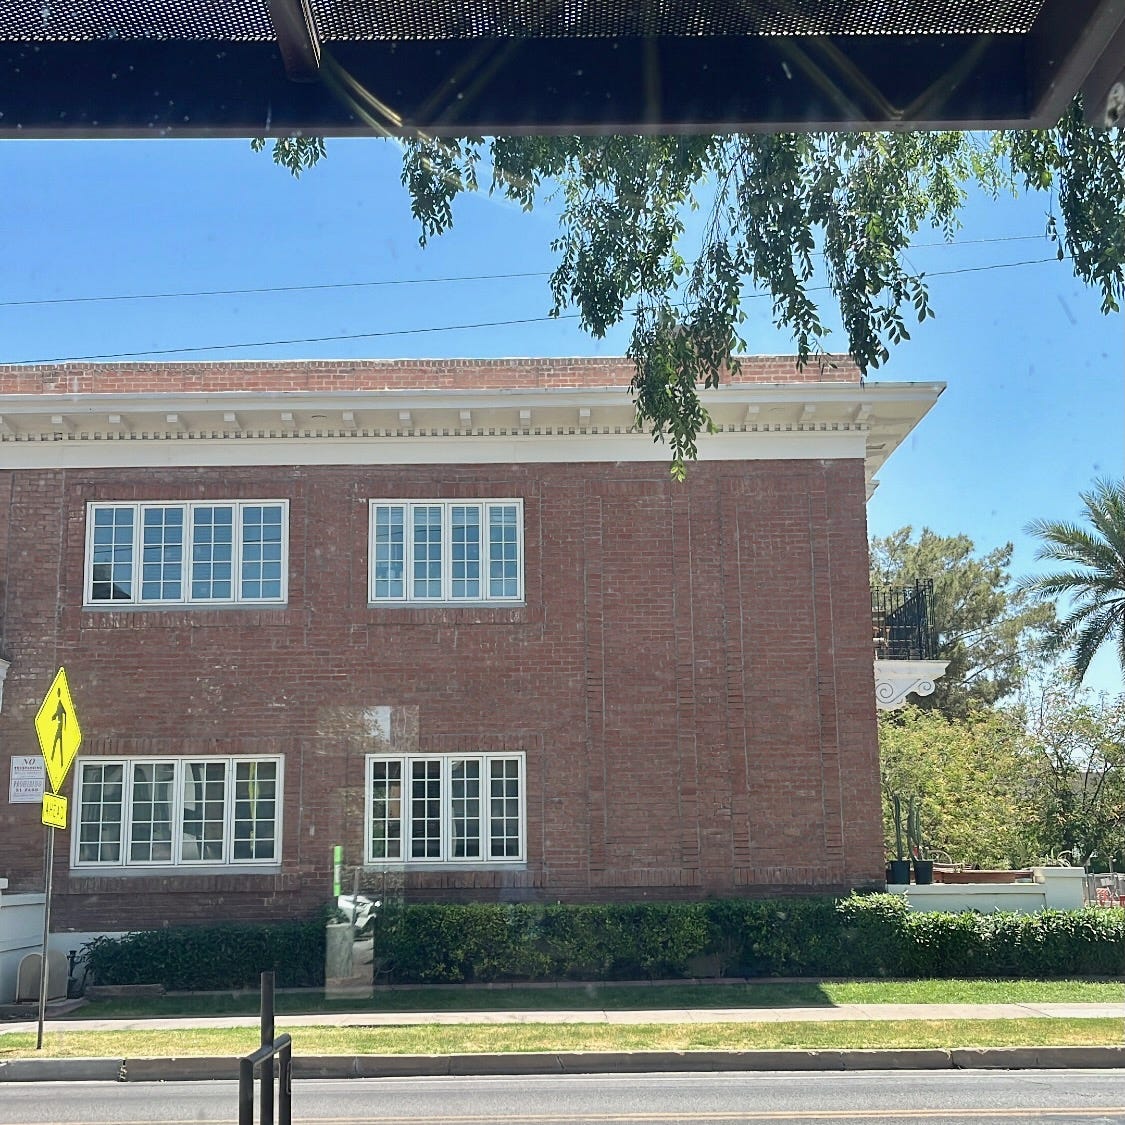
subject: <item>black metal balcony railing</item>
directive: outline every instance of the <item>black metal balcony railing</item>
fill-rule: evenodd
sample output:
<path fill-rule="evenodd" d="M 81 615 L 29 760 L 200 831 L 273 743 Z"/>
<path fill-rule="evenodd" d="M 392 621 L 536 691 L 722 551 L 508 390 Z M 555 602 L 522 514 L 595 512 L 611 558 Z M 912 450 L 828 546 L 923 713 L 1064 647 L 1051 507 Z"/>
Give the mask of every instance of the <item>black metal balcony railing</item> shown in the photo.
<path fill-rule="evenodd" d="M 872 628 L 876 659 L 907 660 L 931 660 L 936 658 L 936 632 L 933 622 L 933 580 L 917 580 L 910 586 L 872 586 L 871 592 Z"/>

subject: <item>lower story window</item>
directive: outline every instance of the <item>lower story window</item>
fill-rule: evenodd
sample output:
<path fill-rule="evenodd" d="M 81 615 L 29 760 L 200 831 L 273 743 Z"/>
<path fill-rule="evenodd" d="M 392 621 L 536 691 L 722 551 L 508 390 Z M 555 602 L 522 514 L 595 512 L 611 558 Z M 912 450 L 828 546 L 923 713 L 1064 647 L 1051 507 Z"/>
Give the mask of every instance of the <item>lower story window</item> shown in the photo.
<path fill-rule="evenodd" d="M 76 787 L 79 810 L 73 858 L 74 867 L 100 867 L 276 864 L 280 858 L 280 818 L 281 758 L 210 757 L 202 759 L 91 759 L 79 760 Z"/>
<path fill-rule="evenodd" d="M 524 755 L 507 753 L 400 756 L 368 756 L 367 776 L 366 860 L 370 863 L 459 863 L 476 864 L 524 861 L 525 834 Z"/>

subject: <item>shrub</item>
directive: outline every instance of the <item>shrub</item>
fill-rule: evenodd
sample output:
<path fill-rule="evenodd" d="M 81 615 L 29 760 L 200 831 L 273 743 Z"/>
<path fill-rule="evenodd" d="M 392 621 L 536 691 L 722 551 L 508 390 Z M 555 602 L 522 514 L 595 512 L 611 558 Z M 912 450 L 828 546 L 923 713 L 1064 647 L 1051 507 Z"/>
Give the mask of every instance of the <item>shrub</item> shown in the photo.
<path fill-rule="evenodd" d="M 578 905 L 494 904 L 399 905 L 376 917 L 375 953 L 381 979 L 429 984 L 505 980 L 608 980 L 685 977 L 701 964 L 718 975 L 902 977 L 909 978 L 1119 976 L 1125 973 L 1125 910 L 1090 908 L 1081 911 L 986 915 L 911 912 L 901 896 L 867 893 L 840 900 L 814 897 L 773 900 L 710 900 L 706 902 Z M 276 926 L 214 926 L 130 934 L 119 940 L 99 939 L 86 948 L 98 983 L 163 983 L 168 989 L 222 989 L 256 985 L 260 971 L 274 968 L 278 987 L 323 984 L 324 918 Z"/>
<path fill-rule="evenodd" d="M 175 928 L 126 934 L 121 939 L 98 938 L 84 946 L 84 952 L 97 984 L 161 983 L 168 990 L 216 990 L 258 986 L 261 971 L 274 970 L 276 987 L 323 986 L 324 980 L 325 944 L 323 917 L 305 922 L 270 925 L 219 925 Z"/>

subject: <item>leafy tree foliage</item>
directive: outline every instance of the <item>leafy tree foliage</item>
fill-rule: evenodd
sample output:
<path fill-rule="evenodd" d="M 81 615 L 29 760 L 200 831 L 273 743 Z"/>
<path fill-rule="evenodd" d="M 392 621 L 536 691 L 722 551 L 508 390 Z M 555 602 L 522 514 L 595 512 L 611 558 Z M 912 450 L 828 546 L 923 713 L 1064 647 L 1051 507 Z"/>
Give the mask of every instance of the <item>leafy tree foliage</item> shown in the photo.
<path fill-rule="evenodd" d="M 898 793 L 904 806 L 911 796 L 919 803 L 923 842 L 941 858 L 980 867 L 1019 867 L 1035 859 L 1041 851 L 1037 835 L 1041 818 L 1035 806 L 1028 774 L 1023 732 L 1016 716 L 1005 710 L 974 707 L 962 718 L 953 720 L 938 712 L 911 705 L 900 712 L 883 713 L 879 725 L 885 837 L 888 857 L 896 851 L 890 799 Z"/>
<path fill-rule="evenodd" d="M 821 282 L 817 255 L 847 335 L 847 350 L 863 371 L 883 364 L 892 346 L 909 337 L 909 323 L 933 316 L 924 274 L 911 269 L 904 256 L 919 229 L 935 228 L 952 237 L 971 184 L 991 193 L 1026 190 L 1057 194 L 1060 215 L 1048 218 L 1047 231 L 1083 280 L 1099 289 L 1106 312 L 1120 308 L 1125 287 L 1125 132 L 1087 128 L 1076 105 L 1054 130 L 977 135 L 962 133 L 824 133 L 687 136 L 518 137 L 405 140 L 402 175 L 424 241 L 452 227 L 457 196 L 483 188 L 513 200 L 527 211 L 547 200 L 559 207 L 558 264 L 549 281 L 554 313 L 576 307 L 583 326 L 596 337 L 629 316 L 634 321 L 629 353 L 637 365 L 633 384 L 638 424 L 669 443 L 678 476 L 710 421 L 700 392 L 737 364 L 746 290 L 760 288 L 772 296 L 772 320 L 792 333 L 799 364 L 826 359 L 827 327 L 814 291 Z M 273 159 L 299 175 L 324 154 L 318 138 L 278 140 Z M 699 246 L 685 246 L 685 213 L 706 207 L 705 229 Z"/>
<path fill-rule="evenodd" d="M 1125 672 L 1125 484 L 1106 479 L 1098 481 L 1090 492 L 1081 494 L 1087 527 L 1072 522 L 1041 519 L 1032 522 L 1026 530 L 1043 541 L 1035 556 L 1039 559 L 1072 565 L 1077 568 L 1023 580 L 1021 589 L 1042 599 L 1070 598 L 1068 610 L 1059 623 L 1053 639 L 1054 648 L 1071 650 L 1074 675 L 1082 681 L 1096 652 L 1110 643 L 1115 647 L 1121 667 Z"/>
<path fill-rule="evenodd" d="M 934 580 L 933 622 L 937 631 L 937 658 L 949 661 L 945 675 L 937 682 L 934 694 L 920 701 L 924 709 L 938 709 L 951 718 L 966 715 L 973 704 L 993 704 L 1018 688 L 1028 657 L 1054 618 L 1053 606 L 1036 602 L 1012 587 L 1008 570 L 1013 550 L 1011 542 L 980 555 L 968 535 L 942 536 L 925 527 L 916 538 L 912 527 L 904 527 L 885 537 L 874 537 L 870 544 L 872 586 L 912 585 L 917 578 Z"/>
<path fill-rule="evenodd" d="M 917 706 L 879 716 L 885 839 L 889 857 L 895 848 L 890 798 L 898 793 L 904 805 L 911 796 L 920 804 L 923 842 L 954 861 L 982 867 L 1019 867 L 1062 856 L 1103 869 L 1125 865 L 1125 695 L 1114 699 L 1073 692 L 1073 684 L 1058 676 L 1027 689 L 1020 704 L 994 708 L 975 706 L 957 720 Z"/>
<path fill-rule="evenodd" d="M 1077 863 L 1096 855 L 1103 870 L 1111 859 L 1118 870 L 1125 868 L 1125 696 L 1093 698 L 1088 692 L 1075 694 L 1072 683 L 1058 677 L 1033 693 L 1024 705 L 1029 773 L 1035 780 L 1034 802 L 1038 823 L 1034 833 L 1047 854 L 1071 853 Z"/>

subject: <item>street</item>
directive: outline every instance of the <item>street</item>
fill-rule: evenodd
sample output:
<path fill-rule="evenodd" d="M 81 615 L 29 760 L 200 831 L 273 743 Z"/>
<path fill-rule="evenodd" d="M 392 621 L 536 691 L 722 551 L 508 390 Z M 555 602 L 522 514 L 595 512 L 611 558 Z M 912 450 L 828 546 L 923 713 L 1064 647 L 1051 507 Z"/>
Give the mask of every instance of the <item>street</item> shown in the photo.
<path fill-rule="evenodd" d="M 864 1072 L 665 1074 L 599 1076 L 301 1080 L 294 1087 L 293 1120 L 308 1125 L 327 1125 L 371 1121 L 386 1125 L 484 1125 L 488 1123 L 555 1125 L 732 1122 L 810 1123 L 846 1121 L 857 1125 L 915 1121 L 986 1124 L 994 1122 L 1092 1122 L 1125 1125 L 1125 1076 L 1119 1071 L 1063 1071 Z M 0 1088 L 0 1125 L 151 1125 L 187 1125 L 236 1119 L 236 1084 L 216 1083 L 10 1083 Z"/>

